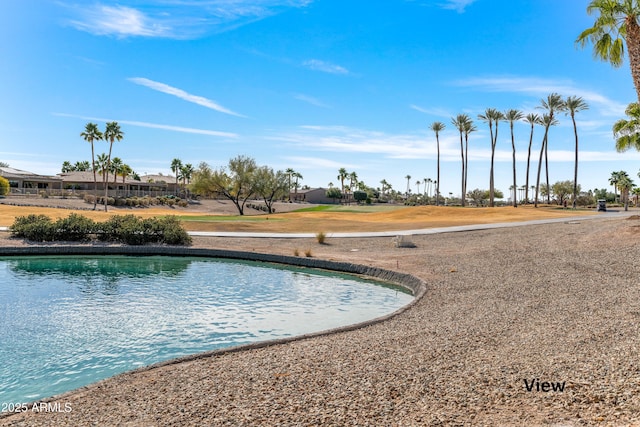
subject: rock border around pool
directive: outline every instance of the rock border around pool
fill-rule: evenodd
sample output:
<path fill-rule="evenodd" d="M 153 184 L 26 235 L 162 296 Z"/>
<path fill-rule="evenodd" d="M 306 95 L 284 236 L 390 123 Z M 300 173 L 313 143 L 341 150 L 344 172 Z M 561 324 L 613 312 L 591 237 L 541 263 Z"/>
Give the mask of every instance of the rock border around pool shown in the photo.
<path fill-rule="evenodd" d="M 31 247 L 0 247 L 0 256 L 43 256 L 58 255 L 63 256 L 86 255 L 173 256 L 215 258 L 264 262 L 340 272 L 368 277 L 400 286 L 409 290 L 414 296 L 413 300 L 392 313 L 362 322 L 336 328 L 284 338 L 263 341 L 193 354 L 145 366 L 63 393 L 28 403 L 29 409 L 40 403 L 52 402 L 82 392 L 91 390 L 116 377 L 131 375 L 171 365 L 232 353 L 277 345 L 364 328 L 390 319 L 410 309 L 426 294 L 427 288 L 426 282 L 410 274 L 357 264 L 320 259 L 230 250 L 156 246 L 35 246 Z M 0 419 L 19 414 L 20 413 L 0 413 Z"/>

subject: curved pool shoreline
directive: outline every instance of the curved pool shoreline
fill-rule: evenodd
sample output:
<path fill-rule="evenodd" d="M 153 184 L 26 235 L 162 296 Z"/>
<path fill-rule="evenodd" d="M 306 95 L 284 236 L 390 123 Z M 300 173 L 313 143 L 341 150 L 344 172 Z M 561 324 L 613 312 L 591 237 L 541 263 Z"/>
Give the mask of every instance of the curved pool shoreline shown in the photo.
<path fill-rule="evenodd" d="M 410 274 L 358 264 L 337 261 L 253 252 L 215 249 L 162 246 L 97 246 L 75 245 L 54 245 L 52 246 L 0 247 L 0 256 L 8 257 L 15 256 L 72 256 L 76 255 L 91 256 L 114 255 L 192 257 L 253 261 L 331 271 L 341 273 L 345 273 L 378 280 L 402 287 L 410 291 L 414 298 L 410 302 L 389 314 L 353 324 L 295 336 L 261 341 L 188 355 L 159 362 L 124 372 L 73 390 L 27 403 L 29 409 L 41 403 L 52 402 L 101 387 L 100 385 L 111 380 L 172 365 L 234 353 L 252 350 L 360 329 L 386 321 L 410 309 L 426 294 L 427 286 L 424 281 Z M 0 419 L 5 419 L 21 412 L 0 412 Z"/>

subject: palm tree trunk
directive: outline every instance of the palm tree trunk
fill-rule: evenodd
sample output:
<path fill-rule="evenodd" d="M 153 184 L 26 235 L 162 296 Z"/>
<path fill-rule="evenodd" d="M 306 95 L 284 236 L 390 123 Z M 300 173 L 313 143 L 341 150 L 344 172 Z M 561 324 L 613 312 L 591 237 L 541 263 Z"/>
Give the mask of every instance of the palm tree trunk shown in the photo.
<path fill-rule="evenodd" d="M 542 163 L 546 145 L 547 135 L 548 131 L 548 127 L 545 127 L 545 133 L 542 142 L 538 166 L 536 186 L 534 205 L 534 207 L 538 208 L 539 189 L 540 183 L 540 179 Z"/>
<path fill-rule="evenodd" d="M 112 149 L 112 145 L 113 143 L 111 140 L 109 152 L 107 160 L 107 164 L 105 170 L 105 197 L 104 204 L 105 212 L 107 212 L 108 208 L 107 209 L 108 203 L 108 176 L 110 165 Z"/>
<path fill-rule="evenodd" d="M 435 205 L 439 207 L 439 197 L 440 173 L 440 148 L 438 135 L 436 133 L 437 145 L 437 171 L 436 192 L 436 198 Z"/>
<path fill-rule="evenodd" d="M 514 137 L 513 128 L 513 122 L 511 122 L 511 137 L 512 147 L 513 169 L 513 184 L 514 188 L 513 205 L 514 208 L 517 207 L 517 195 L 516 172 L 516 153 Z"/>
<path fill-rule="evenodd" d="M 547 193 L 547 204 L 550 204 L 550 193 L 549 178 L 548 157 L 548 137 L 549 136 L 545 137 L 545 146 L 544 148 L 545 162 Z"/>
<path fill-rule="evenodd" d="M 574 172 L 573 195 L 573 201 L 572 205 L 573 209 L 577 209 L 577 189 L 578 167 L 578 136 L 576 123 L 574 115 L 572 114 L 572 118 L 574 130 L 575 140 L 575 161 Z"/>
<path fill-rule="evenodd" d="M 462 132 L 460 132 L 460 136 L 461 156 L 461 192 L 462 190 L 461 199 L 462 205 L 464 208 L 465 200 L 465 157 L 464 152 L 463 137 Z"/>
<path fill-rule="evenodd" d="M 489 206 L 494 207 L 495 188 L 494 181 L 494 162 L 496 142 L 495 143 L 491 121 L 489 124 L 490 129 L 491 147 L 491 158 L 490 173 Z"/>
<path fill-rule="evenodd" d="M 635 16 L 627 16 L 625 21 L 627 34 L 626 33 L 627 48 L 632 77 L 639 102 L 640 102 L 640 26 L 639 26 Z"/>
<path fill-rule="evenodd" d="M 94 206 L 93 210 L 97 210 L 97 178 L 96 174 L 95 161 L 94 148 L 93 141 L 91 141 L 92 159 L 92 164 L 94 183 Z"/>
<path fill-rule="evenodd" d="M 468 179 L 468 134 L 465 134 L 465 162 L 464 183 L 464 188 L 462 200 L 462 206 L 465 206 L 466 195 L 467 181 L 468 183 L 467 177 Z"/>
<path fill-rule="evenodd" d="M 532 123 L 531 128 L 530 139 L 528 149 L 527 163 L 526 176 L 525 197 L 525 201 L 529 203 L 528 195 L 529 185 L 529 181 L 530 161 L 532 144 L 533 136 L 534 125 Z"/>

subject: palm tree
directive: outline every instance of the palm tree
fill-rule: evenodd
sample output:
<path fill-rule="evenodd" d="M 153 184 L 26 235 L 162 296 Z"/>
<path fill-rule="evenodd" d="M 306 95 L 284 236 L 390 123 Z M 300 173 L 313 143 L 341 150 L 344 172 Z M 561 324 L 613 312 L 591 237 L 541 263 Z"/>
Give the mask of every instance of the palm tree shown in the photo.
<path fill-rule="evenodd" d="M 431 179 L 429 178 L 424 178 L 423 181 L 423 186 L 424 190 L 423 193 L 424 193 L 423 197 L 428 198 L 429 196 L 427 185 L 427 184 L 431 182 Z"/>
<path fill-rule="evenodd" d="M 98 128 L 97 124 L 91 123 L 87 123 L 84 131 L 80 135 L 86 141 L 91 144 L 92 162 L 92 166 L 94 182 L 94 210 L 98 209 L 97 208 L 97 184 L 96 171 L 95 160 L 94 145 L 94 141 L 98 141 L 103 139 L 103 135 Z"/>
<path fill-rule="evenodd" d="M 527 164 L 526 174 L 525 195 L 525 201 L 529 202 L 528 196 L 529 186 L 529 177 L 530 163 L 531 151 L 534 131 L 534 127 L 537 123 L 538 125 L 542 124 L 541 118 L 537 114 L 531 113 L 524 118 L 524 121 L 530 124 L 531 128 L 530 135 L 530 139 L 528 147 Z"/>
<path fill-rule="evenodd" d="M 504 114 L 504 120 L 510 123 L 510 128 L 512 149 L 513 171 L 513 187 L 514 189 L 513 206 L 517 208 L 517 201 L 516 192 L 517 188 L 516 175 L 516 152 L 514 136 L 514 122 L 523 119 L 524 115 L 521 111 L 514 109 L 509 109 Z"/>
<path fill-rule="evenodd" d="M 290 194 L 291 186 L 291 182 L 292 176 L 295 172 L 295 170 L 291 168 L 287 168 L 285 172 L 286 176 L 287 174 L 288 182 L 288 200 L 290 203 L 291 199 L 291 192 Z"/>
<path fill-rule="evenodd" d="M 640 195 L 640 187 L 637 187 L 632 190 L 632 194 L 634 195 L 635 201 L 635 207 L 637 208 L 639 203 Z M 640 178 L 640 173 L 639 176 Z"/>
<path fill-rule="evenodd" d="M 122 182 L 123 184 L 125 183 L 125 179 L 133 173 L 133 169 L 128 165 L 124 163 L 121 169 Z"/>
<path fill-rule="evenodd" d="M 111 160 L 112 146 L 115 141 L 122 141 L 124 134 L 121 130 L 117 122 L 110 122 L 106 124 L 106 128 L 104 134 L 104 139 L 110 143 L 109 151 L 106 168 L 107 174 L 105 178 L 105 199 L 104 201 L 105 211 L 107 211 L 108 191 L 108 173 L 110 166 Z"/>
<path fill-rule="evenodd" d="M 171 162 L 170 166 L 175 175 L 175 193 L 177 196 L 178 190 L 178 183 L 180 171 L 183 165 L 181 160 L 177 158 L 174 158 Z"/>
<path fill-rule="evenodd" d="M 382 184 L 381 191 L 381 192 L 384 197 L 386 189 L 389 189 L 390 187 L 389 183 L 385 180 L 387 179 L 384 179 L 380 181 L 381 186 Z"/>
<path fill-rule="evenodd" d="M 463 208 L 465 205 L 465 197 L 466 191 L 465 184 L 465 166 L 466 168 L 465 159 L 465 155 L 463 139 L 467 125 L 471 121 L 470 117 L 466 114 L 460 114 L 453 118 L 452 119 L 452 123 L 460 133 L 461 162 L 461 201 Z"/>
<path fill-rule="evenodd" d="M 102 153 L 96 157 L 96 164 L 97 172 L 101 175 L 102 179 L 103 186 L 106 186 L 107 174 L 107 168 L 108 156 L 106 153 Z"/>
<path fill-rule="evenodd" d="M 490 178 L 489 201 L 489 206 L 494 207 L 494 162 L 495 152 L 498 134 L 498 127 L 499 121 L 503 119 L 503 114 L 494 108 L 487 108 L 484 114 L 479 114 L 478 118 L 484 122 L 488 123 L 490 131 L 491 153 Z M 494 122 L 496 126 L 495 136 L 493 130 L 493 126 Z"/>
<path fill-rule="evenodd" d="M 111 160 L 110 171 L 110 172 L 114 174 L 114 177 L 113 182 L 115 186 L 116 182 L 117 176 L 121 174 L 123 165 L 124 165 L 123 161 L 119 157 L 115 157 Z"/>
<path fill-rule="evenodd" d="M 582 48 L 589 42 L 593 44 L 594 57 L 610 63 L 616 68 L 622 65 L 624 57 L 624 48 L 625 42 L 628 50 L 630 69 L 637 95 L 640 102 L 640 28 L 638 21 L 640 14 L 640 3 L 636 0 L 592 0 L 586 8 L 589 15 L 596 11 L 600 14 L 596 19 L 593 26 L 583 31 L 575 42 Z"/>
<path fill-rule="evenodd" d="M 622 202 L 624 203 L 624 210 L 628 212 L 628 201 L 629 197 L 628 196 L 630 191 L 635 185 L 626 172 L 622 171 L 621 170 L 621 174 L 618 180 L 617 185 L 618 189 L 620 189 Z"/>
<path fill-rule="evenodd" d="M 640 103 L 630 103 L 626 109 L 625 113 L 630 119 L 621 119 L 616 122 L 613 127 L 614 137 L 616 140 L 616 150 L 619 152 L 624 152 L 631 148 L 634 148 L 640 152 Z"/>
<path fill-rule="evenodd" d="M 547 99 L 542 99 L 541 102 L 540 108 L 547 110 L 547 113 L 543 115 L 543 123 L 545 127 L 545 131 L 542 143 L 540 161 L 538 165 L 538 174 L 536 188 L 536 200 L 534 206 L 537 207 L 537 202 L 539 190 L 540 174 L 541 170 L 542 156 L 544 153 L 546 172 L 546 182 L 547 188 L 550 188 L 549 182 L 548 165 L 548 132 L 550 127 L 559 123 L 555 118 L 555 113 L 557 112 L 564 111 L 566 107 L 562 98 L 558 93 L 553 93 L 548 95 Z M 550 203 L 550 192 L 547 192 L 547 203 Z"/>
<path fill-rule="evenodd" d="M 345 168 L 340 168 L 338 172 L 339 172 L 337 179 L 340 180 L 341 184 L 341 192 L 344 193 L 344 183 L 345 179 L 347 179 L 349 174 Z"/>
<path fill-rule="evenodd" d="M 614 188 L 614 197 L 617 198 L 617 190 L 618 186 L 617 185 L 619 181 L 624 174 L 626 174 L 626 172 L 622 171 L 615 171 L 613 172 L 612 172 L 610 177 L 609 180 L 609 184 L 613 186 Z"/>
<path fill-rule="evenodd" d="M 431 124 L 430 129 L 435 132 L 436 139 L 437 143 L 437 173 L 436 182 L 439 183 L 440 180 L 440 150 L 439 137 L 439 133 L 445 129 L 445 125 L 441 122 L 435 122 Z M 439 184 L 437 184 L 436 187 L 436 195 L 439 194 Z M 438 201 L 438 197 L 436 197 L 436 201 L 435 203 L 437 207 L 439 203 Z"/>
<path fill-rule="evenodd" d="M 577 188 L 578 166 L 578 136 L 575 118 L 575 113 L 581 111 L 588 109 L 588 105 L 581 97 L 575 96 L 570 96 L 565 100 L 566 114 L 571 115 L 574 130 L 575 142 L 575 155 L 574 170 L 573 193 L 573 201 L 572 206 L 575 210 L 577 206 Z"/>
<path fill-rule="evenodd" d="M 423 182 L 420 180 L 418 180 L 415 182 L 417 190 L 416 193 L 416 195 L 419 195 L 420 193 L 419 188 L 420 190 L 420 184 Z"/>
<path fill-rule="evenodd" d="M 303 176 L 298 172 L 294 172 L 291 176 L 295 178 L 294 188 L 295 194 L 294 198 L 297 199 L 297 191 L 299 187 L 298 179 L 303 179 Z"/>
<path fill-rule="evenodd" d="M 61 170 L 62 173 L 66 173 L 74 171 L 75 169 L 72 164 L 68 161 L 64 161 L 62 165 Z"/>
<path fill-rule="evenodd" d="M 407 187 L 406 196 L 408 197 L 410 190 L 410 183 L 411 175 L 407 175 L 406 174 L 405 179 L 407 179 Z"/>
<path fill-rule="evenodd" d="M 464 132 L 465 138 L 465 166 L 464 181 L 464 185 L 465 193 L 467 188 L 468 166 L 468 141 L 470 133 L 476 131 L 477 127 L 473 123 L 473 122 L 470 118 L 465 124 Z M 463 194 L 463 207 L 464 205 L 464 196 Z"/>
<path fill-rule="evenodd" d="M 195 170 L 192 164 L 188 163 L 183 165 L 180 168 L 180 176 L 182 180 L 183 193 L 188 197 L 188 193 L 186 189 L 186 185 L 192 178 L 193 174 Z"/>
<path fill-rule="evenodd" d="M 73 165 L 73 169 L 76 171 L 89 171 L 91 168 L 91 164 L 87 161 L 78 161 Z"/>

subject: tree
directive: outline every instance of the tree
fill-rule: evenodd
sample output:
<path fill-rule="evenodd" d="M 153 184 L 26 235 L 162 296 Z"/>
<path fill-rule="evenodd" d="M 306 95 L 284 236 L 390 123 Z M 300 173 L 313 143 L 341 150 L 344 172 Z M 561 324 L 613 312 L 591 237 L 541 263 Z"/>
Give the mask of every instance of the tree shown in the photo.
<path fill-rule="evenodd" d="M 640 187 L 637 187 L 632 190 L 632 194 L 634 195 L 635 203 L 635 207 L 637 208 L 639 204 L 640 194 Z M 639 175 L 640 177 L 640 174 Z"/>
<path fill-rule="evenodd" d="M 526 173 L 525 196 L 525 201 L 529 202 L 528 196 L 529 188 L 529 177 L 530 165 L 531 151 L 533 139 L 534 131 L 534 127 L 536 124 L 541 125 L 543 120 L 537 114 L 531 113 L 524 118 L 525 122 L 529 123 L 531 127 L 529 145 L 528 144 L 527 166 Z"/>
<path fill-rule="evenodd" d="M 121 174 L 124 163 L 119 157 L 114 157 L 111 162 L 110 168 L 110 172 L 113 173 L 114 177 L 113 181 L 114 185 L 116 184 L 117 176 Z"/>
<path fill-rule="evenodd" d="M 575 142 L 575 151 L 574 174 L 573 204 L 572 205 L 573 209 L 576 209 L 578 192 L 577 188 L 578 168 L 578 138 L 577 127 L 575 117 L 575 113 L 588 109 L 588 104 L 580 97 L 574 96 L 570 96 L 565 100 L 566 114 L 570 114 L 572 121 L 574 130 Z"/>
<path fill-rule="evenodd" d="M 633 148 L 640 151 L 640 103 L 630 103 L 626 109 L 625 112 L 629 119 L 621 119 L 616 122 L 613 127 L 614 138 L 616 139 L 616 150 L 619 152 L 623 152 Z"/>
<path fill-rule="evenodd" d="M 560 95 L 556 93 L 553 93 L 548 95 L 547 99 L 542 99 L 540 108 L 547 110 L 547 113 L 543 115 L 543 123 L 545 127 L 545 131 L 542 143 L 540 160 L 538 166 L 538 171 L 536 189 L 536 199 L 534 205 L 538 207 L 538 197 L 540 181 L 540 176 L 542 160 L 542 156 L 544 153 L 546 172 L 546 184 L 549 188 L 548 159 L 548 153 L 547 149 L 548 145 L 548 134 L 550 126 L 556 125 L 558 122 L 555 118 L 555 112 L 564 111 L 565 105 Z M 547 198 L 547 203 L 550 203 L 550 196 L 548 193 Z"/>
<path fill-rule="evenodd" d="M 344 183 L 345 179 L 347 179 L 349 174 L 345 168 L 340 168 L 338 172 L 339 172 L 337 179 L 340 180 L 341 186 L 341 194 L 345 193 L 344 192 Z"/>
<path fill-rule="evenodd" d="M 133 170 L 132 169 L 129 165 L 125 164 L 124 163 L 121 169 L 122 183 L 124 184 L 127 177 L 133 174 Z"/>
<path fill-rule="evenodd" d="M 465 204 L 466 184 L 465 178 L 466 176 L 466 171 L 465 152 L 464 148 L 463 137 L 468 124 L 472 121 L 469 116 L 465 114 L 460 114 L 453 118 L 452 119 L 452 123 L 460 133 L 461 162 L 461 203 L 464 208 Z"/>
<path fill-rule="evenodd" d="M 80 135 L 85 141 L 89 142 L 91 146 L 92 160 L 92 166 L 94 182 L 94 210 L 98 209 L 97 208 L 97 184 L 96 169 L 95 160 L 94 145 L 94 141 L 98 141 L 103 139 L 103 134 L 99 130 L 97 124 L 92 123 L 88 123 L 85 125 L 85 129 Z"/>
<path fill-rule="evenodd" d="M 465 167 L 464 180 L 464 184 L 465 192 L 467 187 L 468 169 L 468 141 L 470 133 L 476 131 L 477 127 L 473 123 L 470 118 L 465 124 L 464 132 L 465 138 Z M 464 194 L 463 196 L 463 207 L 464 205 Z"/>
<path fill-rule="evenodd" d="M 188 163 L 183 165 L 179 168 L 180 177 L 182 180 L 182 192 L 186 195 L 184 196 L 188 198 L 188 193 L 186 187 L 187 182 L 191 180 L 194 172 L 194 168 L 192 164 Z"/>
<path fill-rule="evenodd" d="M 513 207 L 517 207 L 517 197 L 516 190 L 517 192 L 516 171 L 516 152 L 514 136 L 514 122 L 521 120 L 524 116 L 522 112 L 518 110 L 514 109 L 509 109 L 504 114 L 504 120 L 508 121 L 510 125 L 512 152 L 513 178 L 514 197 L 513 198 Z"/>
<path fill-rule="evenodd" d="M 573 193 L 574 186 L 573 182 L 569 180 L 563 181 L 558 181 L 551 186 L 551 191 L 555 197 L 559 205 L 562 206 L 567 197 Z"/>
<path fill-rule="evenodd" d="M 73 170 L 79 172 L 89 171 L 91 170 L 91 166 L 89 162 L 87 161 L 77 161 L 73 166 Z"/>
<path fill-rule="evenodd" d="M 175 177 L 175 193 L 177 196 L 178 190 L 178 184 L 180 171 L 183 165 L 181 160 L 177 158 L 174 158 L 171 162 L 171 166 L 170 164 L 171 169 L 174 173 Z"/>
<path fill-rule="evenodd" d="M 198 169 L 194 173 L 192 188 L 195 193 L 203 195 L 219 194 L 228 199 L 236 206 L 240 215 L 244 215 L 244 207 L 247 200 L 255 194 L 257 185 L 256 181 L 254 177 L 257 167 L 255 160 L 245 156 L 238 156 L 229 160 L 227 167 L 222 167 L 214 171 L 204 162 L 200 164 Z"/>
<path fill-rule="evenodd" d="M 487 191 L 479 189 L 475 189 L 467 193 L 467 197 L 473 201 L 476 206 L 480 207 L 484 204 L 484 200 L 488 199 L 487 198 Z"/>
<path fill-rule="evenodd" d="M 494 207 L 494 160 L 498 134 L 498 127 L 499 121 L 503 119 L 503 114 L 494 108 L 487 108 L 484 114 L 477 115 L 479 119 L 487 123 L 488 123 L 490 131 L 491 153 L 490 176 L 490 189 L 489 206 Z M 496 127 L 494 136 L 493 127 L 494 122 Z"/>
<path fill-rule="evenodd" d="M 0 196 L 4 197 L 5 196 L 10 193 L 10 185 L 9 181 L 5 178 L 1 176 L 0 177 Z M 7 167 L 5 166 L 0 166 L 1 167 Z"/>
<path fill-rule="evenodd" d="M 342 192 L 336 187 L 332 187 L 327 190 L 325 194 L 327 197 L 333 199 L 334 203 L 336 199 L 338 199 L 342 198 Z"/>
<path fill-rule="evenodd" d="M 439 195 L 440 170 L 440 152 L 439 133 L 445 129 L 445 125 L 441 122 L 435 122 L 431 124 L 430 129 L 435 132 L 436 139 L 437 145 L 437 168 L 436 187 L 436 201 L 435 203 L 437 207 L 439 204 L 439 199 L 437 195 Z"/>
<path fill-rule="evenodd" d="M 255 171 L 254 178 L 256 182 L 255 193 L 264 200 L 267 210 L 269 214 L 273 213 L 273 203 L 277 200 L 283 198 L 288 192 L 288 182 L 289 174 L 281 171 L 274 172 L 273 169 L 267 166 L 261 166 Z"/>
<path fill-rule="evenodd" d="M 640 28 L 638 21 L 640 14 L 640 3 L 636 0 L 592 0 L 587 7 L 587 12 L 590 16 L 593 12 L 600 12 L 593 26 L 583 31 L 576 40 L 576 44 L 583 48 L 589 41 L 593 46 L 593 53 L 595 58 L 609 62 L 612 66 L 618 68 L 623 64 L 625 43 L 628 51 L 631 73 L 639 102 L 640 100 Z"/>
<path fill-rule="evenodd" d="M 106 185 L 107 173 L 106 175 L 107 167 L 107 163 L 108 157 L 106 153 L 102 153 L 96 157 L 96 167 L 99 174 L 101 175 L 102 179 L 103 185 Z"/>
<path fill-rule="evenodd" d="M 0 161 L 0 167 L 2 167 L 6 168 L 10 167 L 8 163 Z"/>
<path fill-rule="evenodd" d="M 634 182 L 630 178 L 626 172 L 622 171 L 617 183 L 617 186 L 620 191 L 622 201 L 624 204 L 624 211 L 628 211 L 629 198 L 629 194 L 630 190 L 634 187 Z"/>
<path fill-rule="evenodd" d="M 617 193 L 618 183 L 621 178 L 627 172 L 621 171 L 615 171 L 613 172 L 612 172 L 610 177 L 609 180 L 609 184 L 613 186 L 614 188 L 614 195 L 616 199 L 617 197 Z"/>
<path fill-rule="evenodd" d="M 104 134 L 104 139 L 110 143 L 109 150 L 106 167 L 107 175 L 105 178 L 105 198 L 104 203 L 105 211 L 107 211 L 108 189 L 108 172 L 110 168 L 112 148 L 114 142 L 123 140 L 124 134 L 121 130 L 117 122 L 107 122 Z"/>
<path fill-rule="evenodd" d="M 64 161 L 62 165 L 61 170 L 62 173 L 66 173 L 71 172 L 75 170 L 72 164 L 68 161 Z"/>
<path fill-rule="evenodd" d="M 407 188 L 406 192 L 407 198 L 410 192 L 410 181 L 412 177 L 409 174 L 405 176 L 405 179 L 407 179 Z"/>
<path fill-rule="evenodd" d="M 303 175 L 297 171 L 292 174 L 292 177 L 296 178 L 295 179 L 294 185 L 295 197 L 293 198 L 297 199 L 297 191 L 299 187 L 299 179 L 303 179 Z"/>

